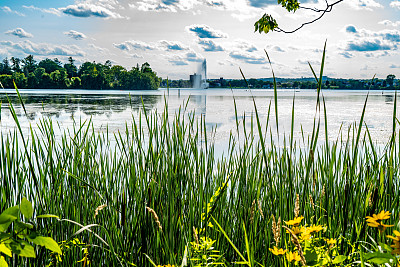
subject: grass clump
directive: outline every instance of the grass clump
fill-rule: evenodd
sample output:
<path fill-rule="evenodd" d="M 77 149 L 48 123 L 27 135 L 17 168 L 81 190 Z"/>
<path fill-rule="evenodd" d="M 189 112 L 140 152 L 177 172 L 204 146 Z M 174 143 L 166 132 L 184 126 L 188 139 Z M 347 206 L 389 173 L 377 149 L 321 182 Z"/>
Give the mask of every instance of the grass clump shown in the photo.
<path fill-rule="evenodd" d="M 17 130 L 2 135 L 0 141 L 0 211 L 21 202 L 22 196 L 35 201 L 36 213 L 55 214 L 61 219 L 41 222 L 40 229 L 57 241 L 62 251 L 59 257 L 42 247 L 35 248 L 35 258 L 22 259 L 14 255 L 13 264 L 23 266 L 40 266 L 50 264 L 61 266 L 117 266 L 232 266 L 240 264 L 250 266 L 288 266 L 295 264 L 347 265 L 359 262 L 373 264 L 396 264 L 394 256 L 384 263 L 374 262 L 370 263 L 376 252 L 385 254 L 398 251 L 398 233 L 394 231 L 391 245 L 379 232 L 369 227 L 365 218 L 386 210 L 393 215 L 384 222 L 398 231 L 399 197 L 399 138 L 396 112 L 397 96 L 394 105 L 392 137 L 383 149 L 375 146 L 363 121 L 365 106 L 359 122 L 348 129 L 348 140 L 327 140 L 327 128 L 320 129 L 320 119 L 327 121 L 322 88 L 322 67 L 319 76 L 315 75 L 318 84 L 315 125 L 312 135 L 307 139 L 293 140 L 293 120 L 290 135 L 283 136 L 283 146 L 273 142 L 269 115 L 264 123 L 260 121 L 257 106 L 249 127 L 236 115 L 237 127 L 231 134 L 225 154 L 219 158 L 215 157 L 214 148 L 203 117 L 197 118 L 182 107 L 173 115 L 168 114 L 168 107 L 161 114 L 144 109 L 123 131 L 112 134 L 96 132 L 91 121 L 80 122 L 59 136 L 55 134 L 56 125 L 52 120 L 43 119 L 38 126 L 38 131 L 31 130 L 29 135 L 21 136 L 16 115 Z M 326 132 L 326 142 L 318 144 L 319 132 Z M 13 104 L 9 103 L 10 111 L 15 115 Z M 275 90 L 275 109 L 278 114 Z"/>

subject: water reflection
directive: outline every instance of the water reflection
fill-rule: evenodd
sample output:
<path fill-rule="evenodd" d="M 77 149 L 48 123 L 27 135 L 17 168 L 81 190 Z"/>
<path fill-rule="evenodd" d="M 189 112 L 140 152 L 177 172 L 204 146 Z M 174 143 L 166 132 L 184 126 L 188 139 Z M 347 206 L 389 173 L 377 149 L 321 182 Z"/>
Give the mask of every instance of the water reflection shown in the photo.
<path fill-rule="evenodd" d="M 162 100 L 162 95 L 136 95 L 132 96 L 128 95 L 116 95 L 92 94 L 88 95 L 80 94 L 20 94 L 26 108 L 27 114 L 26 114 L 29 120 L 35 120 L 40 112 L 42 116 L 59 118 L 61 113 L 68 113 L 72 119 L 78 110 L 87 116 L 102 115 L 104 114 L 110 118 L 113 114 L 117 114 L 126 111 L 128 108 L 133 111 L 137 111 L 144 106 L 146 108 L 151 109 Z M 16 94 L 10 94 L 9 99 L 14 106 L 19 106 L 20 102 Z M 5 94 L 0 94 L 0 101 L 3 103 L 9 103 Z M 24 115 L 20 110 L 16 110 L 18 116 Z"/>
<path fill-rule="evenodd" d="M 213 136 L 217 146 L 223 150 L 227 145 L 231 131 L 236 131 L 236 110 L 239 117 L 239 123 L 249 127 L 255 124 L 254 117 L 254 103 L 256 104 L 260 120 L 264 127 L 269 113 L 269 124 L 274 139 L 276 134 L 274 99 L 273 90 L 256 90 L 252 91 L 223 89 L 198 90 L 180 89 L 151 91 L 133 91 L 129 92 L 121 91 L 96 92 L 83 90 L 71 92 L 62 92 L 55 90 L 20 90 L 27 112 L 26 117 L 14 91 L 8 90 L 9 97 L 14 105 L 22 127 L 27 131 L 30 124 L 35 125 L 43 118 L 52 118 L 65 129 L 73 127 L 74 121 L 92 119 L 95 128 L 99 131 L 106 129 L 113 132 L 124 130 L 126 124 L 137 118 L 140 110 L 144 108 L 149 111 L 161 113 L 168 102 L 168 113 L 171 118 L 180 108 L 195 114 L 196 118 L 204 117 L 206 128 L 210 133 L 217 127 Z M 283 90 L 278 92 L 279 134 L 288 134 L 291 130 L 293 97 L 295 97 L 294 136 L 298 140 L 311 134 L 316 113 L 316 92 L 312 90 Z M 335 140 L 341 135 L 340 130 L 345 133 L 354 122 L 359 121 L 368 91 L 336 91 L 331 90 L 323 92 L 327 110 L 328 124 L 328 140 Z M 369 95 L 365 118 L 365 122 L 368 126 L 373 140 L 379 143 L 385 143 L 390 138 L 394 98 L 394 92 L 372 91 Z M 2 104 L 0 128 L 3 133 L 16 126 L 6 105 L 7 99 L 4 93 L 0 93 L 0 100 Z M 321 142 L 325 137 L 325 133 L 321 130 L 320 135 Z M 324 129 L 323 124 L 323 117 L 321 117 L 321 129 Z M 256 128 L 253 135 L 258 135 Z M 233 98 L 236 102 L 236 107 Z"/>

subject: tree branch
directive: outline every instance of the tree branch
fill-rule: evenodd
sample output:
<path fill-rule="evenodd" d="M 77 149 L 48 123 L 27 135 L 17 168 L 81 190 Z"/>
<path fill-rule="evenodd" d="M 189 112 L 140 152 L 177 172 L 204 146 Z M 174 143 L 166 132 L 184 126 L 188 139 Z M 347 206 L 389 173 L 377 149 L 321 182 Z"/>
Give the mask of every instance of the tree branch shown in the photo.
<path fill-rule="evenodd" d="M 318 13 L 322 12 L 320 16 L 310 21 L 306 22 L 302 24 L 297 28 L 293 30 L 289 31 L 283 30 L 282 28 L 278 27 L 274 30 L 278 32 L 289 33 L 293 33 L 299 30 L 305 26 L 309 24 L 311 24 L 320 19 L 327 13 L 331 12 L 334 5 L 339 4 L 339 3 L 345 1 L 343 0 L 338 0 L 335 2 L 331 4 L 328 3 L 327 0 L 325 0 L 326 4 L 326 8 L 324 9 L 311 8 L 307 7 L 300 6 L 299 8 L 301 9 L 310 10 L 315 12 Z"/>

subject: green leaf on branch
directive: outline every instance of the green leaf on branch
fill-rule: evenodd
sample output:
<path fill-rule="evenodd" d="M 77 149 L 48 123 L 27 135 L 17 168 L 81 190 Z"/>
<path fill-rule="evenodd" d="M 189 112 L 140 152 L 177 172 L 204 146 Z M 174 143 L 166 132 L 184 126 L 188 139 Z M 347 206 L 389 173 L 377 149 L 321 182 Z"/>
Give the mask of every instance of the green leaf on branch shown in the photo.
<path fill-rule="evenodd" d="M 18 214 L 19 208 L 18 206 L 14 206 L 7 209 L 1 214 L 0 215 L 0 232 L 4 232 L 9 226 L 12 222 L 18 218 Z"/>
<path fill-rule="evenodd" d="M 55 240 L 53 238 L 49 237 L 37 236 L 36 238 L 32 239 L 29 238 L 27 239 L 37 245 L 43 246 L 49 250 L 50 250 L 53 252 L 55 252 L 61 255 L 62 253 L 62 252 L 59 246 Z"/>
<path fill-rule="evenodd" d="M 29 220 L 33 215 L 33 208 L 31 202 L 30 202 L 24 197 L 21 202 L 20 207 L 21 212 L 25 217 L 25 218 Z"/>
<path fill-rule="evenodd" d="M 260 33 L 265 32 L 263 33 L 267 33 L 270 31 L 274 31 L 278 26 L 278 25 L 275 19 L 270 15 L 265 14 L 254 24 L 255 28 L 255 31 L 257 31 Z"/>
<path fill-rule="evenodd" d="M 289 12 L 295 12 L 300 6 L 298 1 L 296 0 L 278 0 L 278 4 L 280 4 Z"/>
<path fill-rule="evenodd" d="M 28 243 L 24 241 L 19 241 L 21 242 L 14 242 L 10 243 L 10 246 L 13 253 L 18 255 L 22 257 L 27 257 L 34 258 L 36 257 L 34 249 L 34 247 Z"/>

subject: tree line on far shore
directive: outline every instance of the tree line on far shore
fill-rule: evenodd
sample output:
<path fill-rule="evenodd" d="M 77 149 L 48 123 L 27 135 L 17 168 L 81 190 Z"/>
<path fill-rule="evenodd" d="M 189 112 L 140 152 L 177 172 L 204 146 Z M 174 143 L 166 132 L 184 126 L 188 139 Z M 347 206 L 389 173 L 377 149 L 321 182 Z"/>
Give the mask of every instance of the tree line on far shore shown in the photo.
<path fill-rule="evenodd" d="M 93 89 L 97 90 L 112 89 L 145 90 L 153 90 L 158 89 L 161 80 L 147 62 L 140 66 L 132 67 L 130 71 L 119 65 L 112 65 L 109 60 L 104 63 L 88 62 L 83 63 L 79 68 L 75 65 L 72 57 L 68 57 L 68 62 L 63 65 L 57 58 L 53 59 L 47 58 L 37 62 L 31 54 L 22 59 L 11 57 L 10 60 L 6 58 L 0 62 L 0 81 L 4 88 L 14 88 L 13 80 L 18 88 L 41 89 L 76 89 L 80 88 L 85 89 Z"/>

